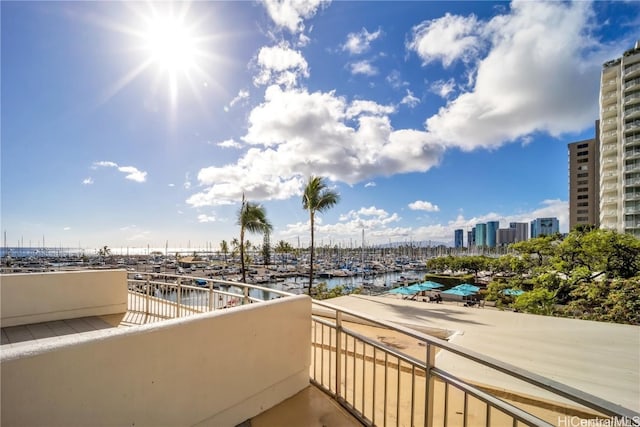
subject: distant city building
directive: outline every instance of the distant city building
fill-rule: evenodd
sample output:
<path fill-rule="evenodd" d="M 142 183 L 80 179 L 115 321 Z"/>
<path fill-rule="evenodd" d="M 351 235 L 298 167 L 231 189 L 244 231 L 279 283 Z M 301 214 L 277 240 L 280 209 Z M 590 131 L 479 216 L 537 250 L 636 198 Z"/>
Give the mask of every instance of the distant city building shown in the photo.
<path fill-rule="evenodd" d="M 487 226 L 484 222 L 480 224 L 476 224 L 475 231 L 475 246 L 479 247 L 483 247 L 487 246 Z"/>
<path fill-rule="evenodd" d="M 498 229 L 496 235 L 496 243 L 497 247 L 504 247 L 512 243 L 515 243 L 516 229 L 514 228 L 505 228 L 501 229 Z"/>
<path fill-rule="evenodd" d="M 599 166 L 600 170 L 599 195 L 599 219 L 600 227 L 628 233 L 640 238 L 640 42 L 637 42 L 634 48 L 627 51 L 619 58 L 607 62 L 603 65 L 600 88 L 600 133 Z"/>
<path fill-rule="evenodd" d="M 525 223 L 511 222 L 508 227 L 515 230 L 514 242 L 525 241 L 528 239 L 528 234 L 529 224 Z"/>
<path fill-rule="evenodd" d="M 475 246 L 475 226 L 472 230 L 467 233 L 468 236 L 467 241 L 468 247 L 471 248 Z"/>
<path fill-rule="evenodd" d="M 557 218 L 553 217 L 551 218 L 538 218 L 532 221 L 531 222 L 531 238 L 539 237 L 545 235 L 551 235 L 559 232 L 559 222 Z"/>
<path fill-rule="evenodd" d="M 462 229 L 456 229 L 454 232 L 454 247 L 456 248 L 460 248 L 464 247 L 463 242 L 463 238 L 464 230 Z"/>
<path fill-rule="evenodd" d="M 600 126 L 599 121 L 595 121 L 595 138 L 576 142 L 568 144 L 569 162 L 569 227 L 571 231 L 576 225 L 599 225 L 599 202 L 600 186 L 599 147 Z"/>
<path fill-rule="evenodd" d="M 486 246 L 489 247 L 496 247 L 496 240 L 497 232 L 499 228 L 499 221 L 488 221 L 486 224 Z"/>

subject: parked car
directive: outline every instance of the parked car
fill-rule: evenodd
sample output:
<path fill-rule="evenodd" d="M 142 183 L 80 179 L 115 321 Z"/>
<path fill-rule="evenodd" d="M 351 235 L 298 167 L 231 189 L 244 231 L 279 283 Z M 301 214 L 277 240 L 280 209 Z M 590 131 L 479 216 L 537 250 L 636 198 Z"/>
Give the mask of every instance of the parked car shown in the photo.
<path fill-rule="evenodd" d="M 145 279 L 143 275 L 139 273 L 138 273 L 134 275 L 134 279 L 137 280 L 143 280 Z"/>

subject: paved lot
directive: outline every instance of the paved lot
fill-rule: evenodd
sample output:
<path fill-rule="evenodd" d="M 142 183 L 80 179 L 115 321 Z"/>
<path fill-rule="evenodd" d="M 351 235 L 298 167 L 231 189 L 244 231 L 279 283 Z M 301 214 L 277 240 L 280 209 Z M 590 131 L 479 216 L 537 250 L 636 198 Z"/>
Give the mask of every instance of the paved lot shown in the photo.
<path fill-rule="evenodd" d="M 531 371 L 633 410 L 640 412 L 640 327 L 636 326 L 532 315 L 499 310 L 494 308 L 472 308 L 454 304 L 435 304 L 400 299 L 394 296 L 369 296 L 355 295 L 332 299 L 327 302 L 367 314 L 377 318 L 404 324 L 451 331 L 450 341 L 478 352 Z M 436 364 L 444 368 L 453 370 L 457 375 L 496 387 L 546 398 L 547 395 L 495 372 L 446 354 L 439 354 Z"/>

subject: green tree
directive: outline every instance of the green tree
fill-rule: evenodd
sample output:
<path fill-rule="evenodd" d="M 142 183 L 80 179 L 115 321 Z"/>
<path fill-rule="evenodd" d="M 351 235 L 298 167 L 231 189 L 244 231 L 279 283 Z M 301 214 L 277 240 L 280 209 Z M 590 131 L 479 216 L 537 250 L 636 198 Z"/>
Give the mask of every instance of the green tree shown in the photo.
<path fill-rule="evenodd" d="M 260 205 L 246 201 L 243 193 L 242 204 L 238 212 L 237 223 L 240 227 L 240 239 L 239 243 L 241 263 L 242 283 L 246 282 L 245 261 L 245 232 L 256 233 L 265 233 L 272 230 L 272 226 L 266 217 L 266 210 Z"/>
<path fill-rule="evenodd" d="M 99 249 L 98 254 L 100 258 L 104 260 L 106 258 L 110 257 L 111 255 L 111 249 L 106 246 L 105 244 L 105 246 Z"/>
<path fill-rule="evenodd" d="M 291 244 L 283 240 L 280 240 L 274 249 L 276 253 L 280 253 L 282 257 L 282 263 L 284 266 L 285 262 L 285 258 L 287 258 L 283 255 L 286 254 L 293 252 L 294 248 Z"/>
<path fill-rule="evenodd" d="M 226 265 L 227 259 L 227 255 L 229 251 L 229 246 L 227 241 L 226 240 L 222 240 L 220 244 L 220 251 L 223 253 L 224 257 L 224 261 Z"/>
<path fill-rule="evenodd" d="M 264 266 L 268 266 L 270 263 L 271 255 L 270 234 L 267 230 L 264 234 L 262 249 L 262 253 L 263 261 Z"/>
<path fill-rule="evenodd" d="M 310 235 L 311 239 L 310 246 L 310 265 L 309 284 L 308 291 L 310 296 L 313 283 L 314 240 L 315 213 L 325 211 L 332 207 L 339 202 L 340 198 L 338 193 L 328 188 L 323 178 L 311 175 L 309 179 L 304 191 L 302 199 L 303 208 L 309 212 L 310 218 Z"/>
<path fill-rule="evenodd" d="M 520 311 L 536 314 L 549 315 L 553 313 L 555 302 L 555 295 L 552 291 L 542 288 L 536 288 L 517 297 L 513 305 L 514 308 Z"/>

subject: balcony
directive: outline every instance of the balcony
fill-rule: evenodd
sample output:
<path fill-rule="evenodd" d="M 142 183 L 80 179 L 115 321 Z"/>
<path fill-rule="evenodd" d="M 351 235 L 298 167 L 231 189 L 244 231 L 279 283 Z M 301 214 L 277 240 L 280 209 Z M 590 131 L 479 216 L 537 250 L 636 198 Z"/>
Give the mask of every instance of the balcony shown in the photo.
<path fill-rule="evenodd" d="M 602 116 L 602 117 L 606 119 L 614 117 L 616 117 L 618 109 L 617 105 L 613 105 L 606 107 L 601 110 Z"/>
<path fill-rule="evenodd" d="M 202 286 L 190 286 L 191 277 L 163 276 L 159 281 L 147 275 L 144 280 L 127 280 L 125 271 L 106 271 L 69 278 L 69 273 L 5 275 L 2 281 L 2 317 L 16 326 L 53 315 L 42 299 L 59 304 L 56 313 L 73 312 L 77 315 L 111 316 L 127 303 L 126 317 L 146 324 L 80 333 L 50 341 L 40 340 L 2 345 L 2 425 L 191 425 L 234 426 L 250 418 L 252 426 L 315 425 L 313 415 L 294 407 L 310 400 L 330 399 L 321 418 L 324 424 L 382 426 L 551 426 L 568 419 L 573 423 L 602 418 L 640 426 L 640 394 L 637 388 L 640 369 L 633 360 L 613 356 L 638 351 L 640 335 L 636 326 L 601 323 L 588 328 L 580 321 L 461 306 L 455 303 L 433 304 L 387 296 L 353 296 L 337 298 L 328 303 L 252 285 L 207 279 Z M 601 345 L 615 337 L 616 347 Z M 110 310 L 95 305 L 107 301 Z M 61 287 L 64 295 L 56 295 L 56 287 Z M 24 292 L 36 292 L 29 300 Z M 273 413 L 285 413 L 284 421 Z"/>
<path fill-rule="evenodd" d="M 637 64 L 630 67 L 627 67 L 624 71 L 624 77 L 627 78 L 638 76 L 640 76 L 640 64 Z"/>
<path fill-rule="evenodd" d="M 624 118 L 627 119 L 636 118 L 640 117 L 640 106 L 634 106 L 636 107 L 625 108 L 624 113 Z"/>
<path fill-rule="evenodd" d="M 618 126 L 618 122 L 619 121 L 614 118 L 610 118 L 612 119 L 607 119 L 603 120 L 600 124 L 602 126 L 602 130 L 606 132 L 606 131 L 610 131 Z"/>
<path fill-rule="evenodd" d="M 636 79 L 638 78 L 634 79 L 625 83 L 624 86 L 625 89 L 632 89 L 632 88 L 640 86 L 640 79 Z"/>
<path fill-rule="evenodd" d="M 603 95 L 601 99 L 601 105 L 605 106 L 609 106 L 616 103 L 618 99 L 618 94 L 614 91 L 610 93 L 604 94 Z"/>
<path fill-rule="evenodd" d="M 625 96 L 623 101 L 624 105 L 630 105 L 640 103 L 640 92 L 638 92 Z"/>

